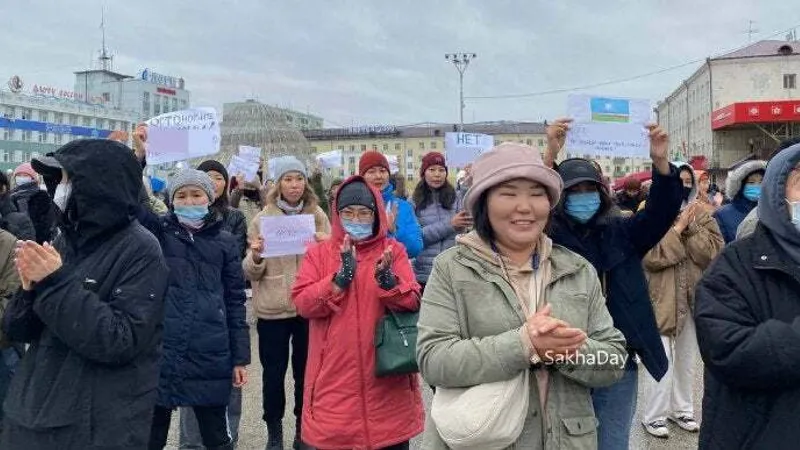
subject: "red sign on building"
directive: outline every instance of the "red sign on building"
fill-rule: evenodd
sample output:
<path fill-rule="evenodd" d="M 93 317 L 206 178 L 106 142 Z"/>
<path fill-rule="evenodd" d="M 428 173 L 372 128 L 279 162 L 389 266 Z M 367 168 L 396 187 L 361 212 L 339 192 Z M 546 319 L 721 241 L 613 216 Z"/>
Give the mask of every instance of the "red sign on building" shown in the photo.
<path fill-rule="evenodd" d="M 714 111 L 711 117 L 713 131 L 735 125 L 754 123 L 787 122 L 800 122 L 800 99 L 796 100 L 780 101 L 749 102 L 735 103 Z"/>

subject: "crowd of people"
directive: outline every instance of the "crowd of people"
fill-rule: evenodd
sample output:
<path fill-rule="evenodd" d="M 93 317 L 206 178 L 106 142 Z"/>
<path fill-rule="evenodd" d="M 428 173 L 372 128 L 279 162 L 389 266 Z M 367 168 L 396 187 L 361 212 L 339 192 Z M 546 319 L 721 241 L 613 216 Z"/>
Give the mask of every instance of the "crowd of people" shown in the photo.
<path fill-rule="evenodd" d="M 728 172 L 724 197 L 709 173 L 668 159 L 668 135 L 656 125 L 648 126 L 652 172 L 646 179 L 629 177 L 616 193 L 594 160 L 561 157 L 571 121 L 565 118 L 549 125 L 546 153 L 519 143 L 500 143 L 457 173 L 442 153 L 430 152 L 421 159 L 420 180 L 409 198 L 381 152 L 364 152 L 357 175 L 323 186 L 321 173 L 289 155 L 274 163 L 274 180 L 246 181 L 214 159 L 179 171 L 163 187 L 145 177 L 147 127 L 101 139 L 76 140 L 13 171 L 12 180 L 0 173 L 0 396 L 4 400 L 0 449 L 164 449 L 174 410 L 180 410 L 180 448 L 235 449 L 252 351 L 246 304 L 250 301 L 262 370 L 262 400 L 267 450 L 282 450 L 287 433 L 294 449 L 405 449 L 421 434 L 423 449 L 628 449 L 638 401 L 644 404 L 641 426 L 652 436 L 668 439 L 674 428 L 699 433 L 700 449 L 793 448 L 798 432 L 792 414 L 800 399 L 794 376 L 800 374 L 800 277 L 800 139 L 783 142 L 769 161 L 749 161 Z M 310 215 L 315 232 L 303 255 L 269 256 L 261 219 Z M 694 381 L 699 357 L 706 366 L 702 421 L 694 410 Z M 287 373 L 291 365 L 296 428 L 284 431 Z M 433 402 L 427 415 L 422 400 L 422 383 L 433 388 Z M 649 385 L 645 398 L 637 398 L 640 377 Z"/>

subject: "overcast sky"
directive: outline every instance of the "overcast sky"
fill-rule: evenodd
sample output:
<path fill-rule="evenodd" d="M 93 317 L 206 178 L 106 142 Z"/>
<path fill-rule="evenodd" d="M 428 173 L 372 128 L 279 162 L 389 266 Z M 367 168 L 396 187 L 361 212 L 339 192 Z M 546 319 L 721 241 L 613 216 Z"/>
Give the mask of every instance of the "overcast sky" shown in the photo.
<path fill-rule="evenodd" d="M 146 66 L 159 73 L 184 77 L 194 106 L 214 106 L 250 98 L 321 115 L 329 126 L 458 122 L 458 74 L 443 54 L 466 50 L 479 55 L 465 73 L 466 96 L 487 96 L 538 92 L 617 80 L 702 58 L 748 43 L 748 20 L 760 31 L 754 40 L 800 24 L 800 10 L 794 2 L 782 0 L 728 0 L 722 3 L 710 0 L 550 1 L 462 0 L 440 1 L 331 0 L 239 1 L 179 0 L 140 0 L 127 2 L 105 1 L 107 45 L 115 54 L 115 70 L 132 76 Z M 86 69 L 100 47 L 101 0 L 0 0 L 0 82 L 19 74 L 28 86 L 46 84 L 72 89 L 73 71 Z M 464 121 L 550 119 L 565 113 L 566 93 L 509 99 L 468 99 Z M 587 93 L 648 98 L 654 103 L 669 93 L 700 65 L 695 64 L 661 74 L 583 91 Z"/>

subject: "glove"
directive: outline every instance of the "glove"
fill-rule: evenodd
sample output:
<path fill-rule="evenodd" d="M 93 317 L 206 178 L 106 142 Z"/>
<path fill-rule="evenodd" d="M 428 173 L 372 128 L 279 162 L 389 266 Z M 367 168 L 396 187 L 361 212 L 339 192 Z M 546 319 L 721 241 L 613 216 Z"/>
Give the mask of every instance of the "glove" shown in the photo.
<path fill-rule="evenodd" d="M 341 256 L 342 263 L 340 269 L 335 276 L 333 281 L 337 286 L 343 290 L 347 288 L 354 278 L 356 269 L 356 260 L 353 251 L 342 251 Z"/>
<path fill-rule="evenodd" d="M 397 284 L 397 280 L 390 266 L 386 265 L 384 268 L 376 270 L 375 278 L 380 288 L 387 291 L 393 289 Z"/>

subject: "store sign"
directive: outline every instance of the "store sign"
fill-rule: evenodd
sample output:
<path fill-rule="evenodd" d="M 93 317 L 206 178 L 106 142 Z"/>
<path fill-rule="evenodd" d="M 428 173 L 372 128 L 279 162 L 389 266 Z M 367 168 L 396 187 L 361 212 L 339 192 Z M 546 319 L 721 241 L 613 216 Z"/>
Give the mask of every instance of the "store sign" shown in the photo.
<path fill-rule="evenodd" d="M 23 90 L 24 84 L 22 80 L 19 76 L 15 75 L 8 80 L 8 86 L 12 93 L 18 93 Z"/>
<path fill-rule="evenodd" d="M 394 134 L 397 132 L 397 128 L 395 126 L 379 125 L 366 125 L 368 126 L 350 127 L 349 132 L 353 134 Z"/>
<path fill-rule="evenodd" d="M 146 68 L 141 71 L 141 79 L 148 82 L 176 89 L 184 89 L 185 82 L 183 78 L 164 75 L 156 73 Z"/>
<path fill-rule="evenodd" d="M 783 122 L 800 122 L 800 100 L 780 100 L 776 101 L 754 102 L 742 102 L 729 105 L 715 111 L 711 114 L 712 130 L 718 130 L 733 125 L 739 124 L 760 123 Z"/>
<path fill-rule="evenodd" d="M 38 85 L 34 84 L 32 88 L 32 93 L 36 95 L 54 97 L 77 101 L 84 101 L 85 98 L 83 94 L 77 92 L 44 85 Z"/>

